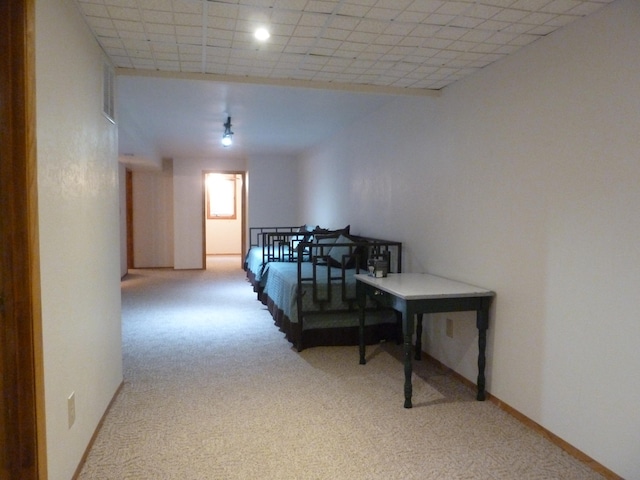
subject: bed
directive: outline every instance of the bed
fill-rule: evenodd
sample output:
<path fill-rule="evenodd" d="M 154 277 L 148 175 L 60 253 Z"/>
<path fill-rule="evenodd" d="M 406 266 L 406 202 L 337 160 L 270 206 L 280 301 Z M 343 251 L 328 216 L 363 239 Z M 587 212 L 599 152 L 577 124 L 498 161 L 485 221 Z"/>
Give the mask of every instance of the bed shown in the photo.
<path fill-rule="evenodd" d="M 245 261 L 247 276 L 262 303 L 268 307 L 276 325 L 299 352 L 308 347 L 324 345 L 358 345 L 358 310 L 356 300 L 354 274 L 366 271 L 370 259 L 383 259 L 387 261 L 391 272 L 401 272 L 401 243 L 397 242 L 351 235 L 348 227 L 339 230 L 311 229 L 302 227 L 275 227 L 257 232 L 255 244 L 251 246 Z M 400 328 L 398 314 L 392 310 L 379 308 L 373 303 L 368 306 L 367 322 L 365 330 L 366 343 L 372 344 L 387 340 L 398 341 Z"/>

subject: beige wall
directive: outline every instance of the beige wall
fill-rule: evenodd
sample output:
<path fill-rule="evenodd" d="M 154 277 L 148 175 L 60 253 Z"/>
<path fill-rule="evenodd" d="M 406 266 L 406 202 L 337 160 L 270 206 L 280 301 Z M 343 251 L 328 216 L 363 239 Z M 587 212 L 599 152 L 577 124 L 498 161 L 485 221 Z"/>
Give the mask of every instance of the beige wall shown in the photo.
<path fill-rule="evenodd" d="M 47 448 L 49 479 L 71 479 L 102 416 L 123 378 L 121 344 L 120 301 L 119 180 L 117 158 L 117 128 L 102 115 L 102 54 L 70 0 L 36 0 L 36 36 L 37 153 L 42 304 Z M 76 419 L 72 428 L 68 426 L 67 397 L 75 391 Z"/>
<path fill-rule="evenodd" d="M 207 171 L 246 171 L 246 160 L 242 158 L 235 158 L 231 157 L 222 159 L 175 159 L 173 172 L 174 238 L 174 269 L 193 269 L 203 268 L 204 248 L 204 190 L 203 173 Z"/>
<path fill-rule="evenodd" d="M 134 268 L 144 268 L 173 267 L 174 250 L 173 211 L 173 162 L 169 160 L 164 160 L 162 170 L 134 170 L 132 176 Z"/>
<path fill-rule="evenodd" d="M 496 290 L 489 335 L 488 391 L 625 478 L 640 478 L 640 416 L 636 413 L 640 398 L 640 321 L 640 248 L 640 158 L 640 3 L 633 0 L 618 0 L 598 13 L 534 43 L 518 53 L 450 87 L 438 99 L 402 99 L 326 142 L 304 160 L 302 191 L 309 192 L 302 213 L 321 224 L 350 224 L 355 232 L 402 240 L 405 247 L 405 271 L 431 272 Z M 473 313 L 430 316 L 423 341 L 429 353 L 474 382 L 476 377 L 477 336 Z M 446 317 L 454 318 L 454 339 L 444 334 Z"/>
<path fill-rule="evenodd" d="M 252 226 L 294 225 L 303 223 L 298 216 L 300 199 L 297 188 L 298 162 L 294 156 L 258 155 L 247 159 L 230 157 L 225 159 L 179 159 L 163 162 L 163 169 L 152 169 L 133 166 L 134 198 L 134 254 L 135 266 L 139 268 L 163 267 L 188 268 L 201 268 L 203 239 L 202 234 L 203 196 L 202 185 L 203 171 L 248 171 L 246 176 L 248 195 L 246 224 Z M 230 253 L 225 248 L 209 253 Z M 220 248 L 228 244 L 225 239 Z"/>

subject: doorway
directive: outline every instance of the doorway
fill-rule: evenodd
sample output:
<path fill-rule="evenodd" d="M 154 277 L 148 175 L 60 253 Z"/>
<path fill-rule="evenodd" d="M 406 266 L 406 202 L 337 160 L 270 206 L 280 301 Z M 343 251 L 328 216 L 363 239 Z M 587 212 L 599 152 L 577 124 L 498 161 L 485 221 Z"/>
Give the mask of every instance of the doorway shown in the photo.
<path fill-rule="evenodd" d="M 243 253 L 245 249 L 246 201 L 246 172 L 210 171 L 204 171 L 203 176 L 204 185 L 203 232 L 204 269 L 214 269 L 216 264 L 212 259 L 221 260 L 224 256 L 227 260 L 232 259 L 241 267 L 243 263 Z"/>

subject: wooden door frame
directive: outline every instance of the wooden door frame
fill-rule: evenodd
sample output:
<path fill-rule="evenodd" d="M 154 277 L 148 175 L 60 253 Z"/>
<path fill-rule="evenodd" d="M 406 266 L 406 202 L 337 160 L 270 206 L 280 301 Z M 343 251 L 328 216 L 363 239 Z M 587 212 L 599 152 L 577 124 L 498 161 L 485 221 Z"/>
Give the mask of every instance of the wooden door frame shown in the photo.
<path fill-rule="evenodd" d="M 127 168 L 125 176 L 126 180 L 125 190 L 126 216 L 126 244 L 127 266 L 127 270 L 135 268 L 134 253 L 134 243 L 133 220 L 133 172 Z"/>
<path fill-rule="evenodd" d="M 206 269 L 206 224 L 207 218 L 205 205 L 206 201 L 206 187 L 205 185 L 206 175 L 214 173 L 218 174 L 241 175 L 241 209 L 240 213 L 241 217 L 241 262 L 240 266 L 242 267 L 244 263 L 243 253 L 247 251 L 246 244 L 247 206 L 247 171 L 211 170 L 203 170 L 202 175 L 202 199 L 201 204 L 202 210 L 201 214 L 202 222 L 202 269 Z"/>
<path fill-rule="evenodd" d="M 0 122 L 3 126 L 0 130 L 0 203 L 3 207 L 0 222 L 0 348 L 4 400 L 2 411 L 4 426 L 1 432 L 6 438 L 0 438 L 0 477 L 16 478 L 31 480 L 47 478 L 46 465 L 42 331 L 41 319 L 37 197 L 35 94 L 35 0 L 13 0 L 0 3 L 0 98 L 7 99 L 0 106 Z"/>

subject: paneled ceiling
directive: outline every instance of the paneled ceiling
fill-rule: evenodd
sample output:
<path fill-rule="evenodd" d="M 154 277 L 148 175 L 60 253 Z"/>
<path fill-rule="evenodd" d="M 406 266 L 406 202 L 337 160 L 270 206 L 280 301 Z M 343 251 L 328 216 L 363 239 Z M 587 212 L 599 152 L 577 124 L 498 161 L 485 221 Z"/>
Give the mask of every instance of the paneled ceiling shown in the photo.
<path fill-rule="evenodd" d="M 76 0 L 83 15 L 103 48 L 118 67 L 176 72 L 189 72 L 271 79 L 283 79 L 421 89 L 439 89 L 500 59 L 583 16 L 593 13 L 612 0 L 174 0 Z M 271 30 L 271 39 L 261 44 L 252 34 L 259 25 Z"/>
<path fill-rule="evenodd" d="M 614 0 L 74 0 L 94 35 L 121 75 L 158 74 L 173 76 L 198 75 L 225 85 L 247 83 L 375 92 L 381 94 L 432 93 L 501 59 L 580 18 L 593 13 Z M 272 35 L 266 42 L 257 41 L 253 32 L 259 27 L 266 27 Z M 220 124 L 225 113 L 232 113 L 238 107 L 227 103 L 215 119 Z"/>

